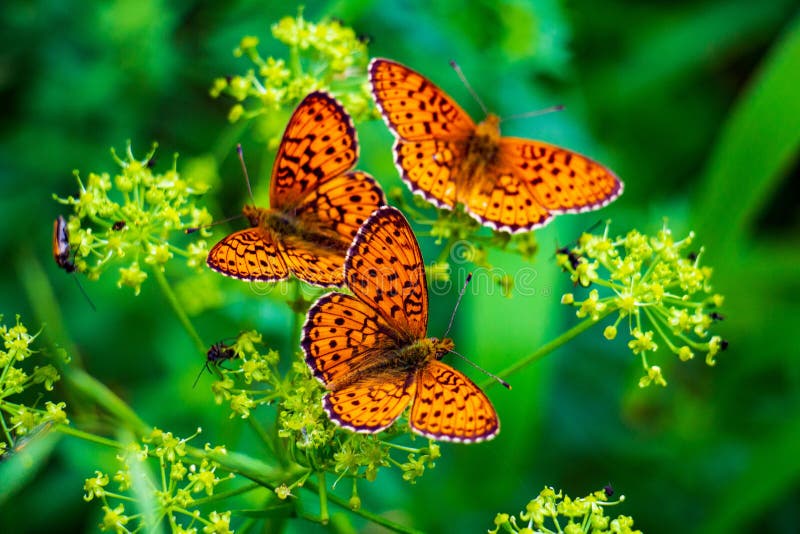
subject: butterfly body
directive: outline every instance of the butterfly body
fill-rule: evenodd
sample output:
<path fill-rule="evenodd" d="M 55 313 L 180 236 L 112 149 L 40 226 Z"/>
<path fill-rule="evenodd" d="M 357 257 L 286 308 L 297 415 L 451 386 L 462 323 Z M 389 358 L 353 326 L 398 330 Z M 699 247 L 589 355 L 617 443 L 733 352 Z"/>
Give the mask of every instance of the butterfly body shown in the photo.
<path fill-rule="evenodd" d="M 384 207 L 375 211 L 360 229 L 349 250 L 345 262 L 345 282 L 353 295 L 330 293 L 320 298 L 309 310 L 301 343 L 308 364 L 314 375 L 327 389 L 322 405 L 335 424 L 358 432 L 375 433 L 389 427 L 410 407 L 408 421 L 414 432 L 433 439 L 462 442 L 475 442 L 490 439 L 499 431 L 499 421 L 489 399 L 469 378 L 440 359 L 454 348 L 452 339 L 427 337 L 428 297 L 424 266 L 418 244 L 404 216 L 396 208 Z"/>
<path fill-rule="evenodd" d="M 325 92 L 312 92 L 300 103 L 294 112 L 285 131 L 273 166 L 269 208 L 245 206 L 242 212 L 252 227 L 231 234 L 215 245 L 208 254 L 207 263 L 213 269 L 227 276 L 243 280 L 274 281 L 284 280 L 292 275 L 311 284 L 327 287 L 343 285 L 343 265 L 346 252 L 359 227 L 375 209 L 385 204 L 383 192 L 371 176 L 363 172 L 352 170 L 357 160 L 358 146 L 352 121 L 340 103 Z"/>
<path fill-rule="evenodd" d="M 499 117 L 491 113 L 484 121 L 476 125 L 475 130 L 466 140 L 461 142 L 465 145 L 463 160 L 454 176 L 457 202 L 467 205 L 474 194 L 486 196 L 491 193 L 491 187 L 487 187 L 487 182 L 481 178 L 491 171 L 496 165 L 500 147 L 500 140 Z"/>
<path fill-rule="evenodd" d="M 483 122 L 477 123 L 443 91 L 422 75 L 394 61 L 377 58 L 370 63 L 369 76 L 375 101 L 388 127 L 395 137 L 395 163 L 402 177 L 412 190 L 440 208 L 453 209 L 460 203 L 468 214 L 486 226 L 513 233 L 527 231 L 543 226 L 557 214 L 583 212 L 605 206 L 622 193 L 622 183 L 610 170 L 586 157 L 566 149 L 535 140 L 501 136 L 499 116 L 489 114 Z"/>
<path fill-rule="evenodd" d="M 274 240 L 280 240 L 284 237 L 293 238 L 331 252 L 343 255 L 348 249 L 350 242 L 335 232 L 318 226 L 310 225 L 295 215 L 280 210 L 261 208 L 254 206 L 245 206 L 243 213 L 253 227 L 257 227 L 272 235 Z"/>

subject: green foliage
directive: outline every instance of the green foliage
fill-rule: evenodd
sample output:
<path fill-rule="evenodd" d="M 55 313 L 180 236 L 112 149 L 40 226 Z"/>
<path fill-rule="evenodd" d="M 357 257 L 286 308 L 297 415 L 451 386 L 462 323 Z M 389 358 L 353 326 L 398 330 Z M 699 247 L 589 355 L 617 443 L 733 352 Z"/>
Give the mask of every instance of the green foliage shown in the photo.
<path fill-rule="evenodd" d="M 528 534 L 536 533 L 583 534 L 641 534 L 640 530 L 633 530 L 633 519 L 627 516 L 619 516 L 613 519 L 605 515 L 605 507 L 618 505 L 625 500 L 623 495 L 616 501 L 610 502 L 609 498 L 613 492 L 610 488 L 597 491 L 585 497 L 574 499 L 546 486 L 537 497 L 528 502 L 524 511 L 519 514 L 519 522 L 516 517 L 504 513 L 498 514 L 495 518 L 495 529 L 489 530 L 490 534 L 501 532 Z"/>
<path fill-rule="evenodd" d="M 629 497 L 619 509 L 644 531 L 781 532 L 797 530 L 799 378 L 794 361 L 799 308 L 796 167 L 798 150 L 797 47 L 800 37 L 795 2 L 689 2 L 655 5 L 536 2 L 409 5 L 394 3 L 310 2 L 292 30 L 269 39 L 269 28 L 298 11 L 285 3 L 187 4 L 179 6 L 155 2 L 82 3 L 79 18 L 70 4 L 44 1 L 32 6 L 13 0 L 3 6 L 5 55 L 0 70 L 7 119 L 0 128 L 0 206 L 7 220 L 0 245 L 4 259 L 0 281 L 5 317 L 19 313 L 36 333 L 33 355 L 13 364 L 10 379 L 50 366 L 61 378 L 50 393 L 29 380 L 1 398 L 7 452 L 0 463 L 0 518 L 10 531 L 97 530 L 97 524 L 134 529 L 163 510 L 152 488 L 162 488 L 160 460 L 151 455 L 129 470 L 138 482 L 105 505 L 82 505 L 80 482 L 99 470 L 112 480 L 128 445 L 140 444 L 156 426 L 185 437 L 201 425 L 210 442 L 225 444 L 226 454 L 188 447 L 186 466 L 217 465 L 214 477 L 224 480 L 211 496 L 194 492 L 195 527 L 299 531 L 327 516 L 331 530 L 354 531 L 374 522 L 395 530 L 470 531 L 488 527 L 495 515 L 549 483 L 580 494 L 609 480 Z M 383 437 L 352 436 L 330 426 L 316 401 L 321 391 L 296 358 L 300 310 L 318 293 L 301 286 L 250 287 L 187 265 L 189 248 L 212 236 L 183 236 L 181 229 L 211 219 L 186 212 L 168 229 L 155 225 L 106 261 L 120 215 L 70 217 L 70 241 L 81 278 L 99 311 L 94 313 L 51 258 L 51 222 L 63 209 L 47 199 L 80 197 L 68 170 L 80 167 L 83 184 L 122 209 L 129 203 L 113 183 L 130 166 L 144 166 L 138 176 L 169 177 L 210 186 L 204 195 L 181 199 L 220 218 L 237 212 L 245 193 L 233 147 L 244 144 L 257 198 L 262 198 L 275 142 L 293 105 L 288 86 L 317 76 L 360 117 L 361 167 L 378 177 L 391 199 L 414 219 L 429 271 L 448 291 L 431 298 L 431 336 L 444 331 L 466 270 L 476 272 L 451 331 L 459 352 L 513 382 L 513 391 L 488 390 L 504 424 L 496 441 L 473 446 L 409 442 L 402 424 Z M 713 292 L 694 292 L 681 304 L 703 304 L 697 323 L 677 334 L 652 301 L 623 316 L 621 286 L 602 265 L 587 292 L 559 272 L 554 242 L 576 252 L 587 244 L 571 241 L 598 216 L 562 216 L 540 232 L 510 239 L 478 228 L 459 212 L 439 213 L 411 199 L 391 163 L 390 134 L 371 114 L 362 69 L 368 59 L 360 35 L 369 35 L 369 55 L 394 58 L 429 75 L 472 113 L 479 109 L 445 65 L 457 58 L 481 98 L 502 117 L 563 102 L 566 112 L 503 124 L 503 134 L 537 138 L 580 151 L 612 167 L 627 185 L 625 195 L 602 212 L 624 236 L 630 227 L 653 239 L 666 215 L 676 236 L 695 235 L 704 248 L 696 268 L 714 267 L 714 289 L 725 296 L 725 319 L 702 337 L 693 328 L 711 317 Z M 264 338 L 218 369 L 221 380 L 190 387 L 212 343 L 252 329 Z M 109 169 L 106 147 L 130 138 L 137 147 L 154 142 L 183 155 L 175 164 L 123 154 L 120 169 Z M 211 78 L 244 83 L 239 121 L 227 123 L 230 100 L 207 97 Z M 667 353 L 709 355 L 718 334 L 730 347 L 712 371 L 696 358 L 680 365 Z M 582 304 L 606 303 L 599 326 L 589 314 L 578 320 L 558 299 L 568 291 Z M 301 47 L 297 28 L 339 31 L 327 50 Z M 44 418 L 49 401 L 69 420 L 17 426 L 6 407 Z M 638 388 L 639 367 L 628 360 L 633 349 L 647 357 L 650 382 L 669 376 L 669 388 Z M 351 51 L 355 63 L 342 71 L 324 70 L 337 45 Z M 132 287 L 146 274 L 139 296 L 116 288 L 124 268 Z M 278 108 L 258 99 L 259 88 L 283 92 Z M 138 205 L 153 222 L 155 205 L 176 207 L 174 198 Z M 217 407 L 214 392 L 227 379 L 234 383 Z M 528 521 L 520 515 L 510 527 L 522 531 Z M 680 251 L 686 264 L 698 245 Z M 582 252 L 578 264 L 600 261 Z"/>

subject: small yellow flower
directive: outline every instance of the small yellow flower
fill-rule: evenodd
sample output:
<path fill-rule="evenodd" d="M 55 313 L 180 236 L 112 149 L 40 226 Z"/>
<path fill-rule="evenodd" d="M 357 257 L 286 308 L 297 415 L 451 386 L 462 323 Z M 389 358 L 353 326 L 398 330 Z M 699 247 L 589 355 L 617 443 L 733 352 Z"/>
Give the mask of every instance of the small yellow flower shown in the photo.
<path fill-rule="evenodd" d="M 596 289 L 591 291 L 589 297 L 581 303 L 580 307 L 576 314 L 579 318 L 589 316 L 594 320 L 599 320 L 599 314 L 604 311 L 607 306 L 605 302 L 600 301 L 599 293 Z"/>
<path fill-rule="evenodd" d="M 123 503 L 112 509 L 107 506 L 103 506 L 104 515 L 102 523 L 100 525 L 101 530 L 113 530 L 116 532 L 128 532 L 124 527 L 130 519 L 124 514 L 125 510 Z"/>
<path fill-rule="evenodd" d="M 617 329 L 615 326 L 611 325 L 605 328 L 603 334 L 606 339 L 611 340 L 616 338 L 617 334 Z"/>
<path fill-rule="evenodd" d="M 230 524 L 231 512 L 225 512 L 221 514 L 214 510 L 209 516 L 209 524 L 202 529 L 205 534 L 233 534 L 233 532 L 230 528 Z"/>
<path fill-rule="evenodd" d="M 83 499 L 88 502 L 95 498 L 101 498 L 105 496 L 105 487 L 109 482 L 108 476 L 99 471 L 95 471 L 95 477 L 93 478 L 86 479 L 83 488 L 85 492 Z"/>
<path fill-rule="evenodd" d="M 653 331 L 642 332 L 638 328 L 631 331 L 634 339 L 629 342 L 628 346 L 634 354 L 640 354 L 643 352 L 653 352 L 657 350 L 658 346 L 653 340 Z"/>
<path fill-rule="evenodd" d="M 694 354 L 689 347 L 684 345 L 684 346 L 680 347 L 677 353 L 678 356 L 681 361 L 687 361 L 694 358 Z"/>
<path fill-rule="evenodd" d="M 639 383 L 639 387 L 643 388 L 653 384 L 665 387 L 668 385 L 662 374 L 660 366 L 652 366 L 647 369 L 647 374 L 640 379 Z"/>
<path fill-rule="evenodd" d="M 284 500 L 288 498 L 289 496 L 293 496 L 289 487 L 284 484 L 282 484 L 274 489 L 275 492 L 279 499 Z"/>
<path fill-rule="evenodd" d="M 46 419 L 52 421 L 56 424 L 69 424 L 65 411 L 66 406 L 65 402 L 54 403 L 50 401 L 46 401 L 45 406 L 47 415 Z"/>
<path fill-rule="evenodd" d="M 118 287 L 122 287 L 125 286 L 134 288 L 134 293 L 137 297 L 140 293 L 142 284 L 148 277 L 147 273 L 140 269 L 138 262 L 134 262 L 127 268 L 119 268 L 120 277 L 117 283 Z"/>

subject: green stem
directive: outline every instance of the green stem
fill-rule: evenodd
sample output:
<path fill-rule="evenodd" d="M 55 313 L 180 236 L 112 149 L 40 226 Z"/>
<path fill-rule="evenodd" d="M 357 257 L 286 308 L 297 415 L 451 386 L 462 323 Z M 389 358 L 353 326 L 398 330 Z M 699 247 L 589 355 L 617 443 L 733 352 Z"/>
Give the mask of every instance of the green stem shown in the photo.
<path fill-rule="evenodd" d="M 299 342 L 302 319 L 305 315 L 304 313 L 300 311 L 299 306 L 301 295 L 301 282 L 296 278 L 292 278 L 291 282 L 292 286 L 292 293 L 291 300 L 289 301 L 292 312 L 292 331 L 291 329 L 292 337 L 291 336 L 292 342 Z"/>
<path fill-rule="evenodd" d="M 148 434 L 151 429 L 127 404 L 108 388 L 96 379 L 82 370 L 67 366 L 62 369 L 63 376 L 67 382 L 78 391 L 95 403 L 101 406 L 119 421 L 123 423 L 134 432 L 140 436 Z"/>
<path fill-rule="evenodd" d="M 277 456 L 276 451 L 276 446 L 272 438 L 258 421 L 256 421 L 254 417 L 248 417 L 247 420 L 249 424 L 252 429 L 265 445 L 270 452 L 271 452 L 273 456 Z"/>
<path fill-rule="evenodd" d="M 348 503 L 334 494 L 327 494 L 327 499 L 338 506 L 364 518 L 376 524 L 384 527 L 392 531 L 407 534 L 422 534 L 419 530 L 396 523 L 376 514 L 367 511 L 362 509 L 353 510 Z M 303 487 L 315 493 L 319 493 L 319 489 L 312 482 L 307 481 Z"/>
<path fill-rule="evenodd" d="M 112 448 L 123 449 L 124 445 L 117 441 L 106 438 L 93 434 L 62 424 L 55 427 L 55 430 L 67 435 L 70 435 L 86 441 L 92 442 Z"/>
<path fill-rule="evenodd" d="M 256 483 L 252 483 L 226 492 L 214 493 L 213 495 L 203 498 L 195 499 L 194 504 L 199 506 L 208 503 L 218 502 L 232 497 L 262 488 L 262 486 Z"/>
<path fill-rule="evenodd" d="M 451 251 L 451 248 L 455 241 L 455 237 L 451 235 L 447 240 L 444 246 L 440 252 L 437 258 L 435 263 L 439 264 L 445 262 L 448 258 Z"/>
<path fill-rule="evenodd" d="M 542 346 L 534 352 L 511 365 L 498 373 L 498 376 L 505 378 L 534 362 L 539 360 L 551 352 L 570 341 L 599 322 L 618 309 L 609 307 L 598 315 L 600 316 L 596 320 L 589 317 L 555 339 Z M 495 379 L 489 378 L 480 385 L 481 389 L 485 390 L 489 387 L 498 383 Z"/>
<path fill-rule="evenodd" d="M 328 524 L 329 518 L 327 495 L 327 488 L 325 475 L 325 471 L 319 471 L 317 474 L 319 485 L 320 511 L 320 519 L 323 524 Z"/>
<path fill-rule="evenodd" d="M 190 321 L 183 307 L 177 298 L 163 272 L 160 269 L 156 268 L 152 271 L 161 289 L 171 306 L 179 321 L 192 339 L 200 352 L 205 355 L 207 351 L 207 346 L 199 335 Z"/>

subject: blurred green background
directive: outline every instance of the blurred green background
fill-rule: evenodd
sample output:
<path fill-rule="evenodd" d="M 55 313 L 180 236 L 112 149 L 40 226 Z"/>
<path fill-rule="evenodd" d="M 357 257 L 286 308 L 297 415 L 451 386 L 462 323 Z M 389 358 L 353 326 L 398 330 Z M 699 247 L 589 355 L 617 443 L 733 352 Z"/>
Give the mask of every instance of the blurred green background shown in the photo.
<path fill-rule="evenodd" d="M 725 319 L 715 330 L 731 343 L 712 369 L 699 360 L 681 364 L 664 352 L 652 362 L 664 368 L 670 387 L 638 389 L 641 367 L 620 339 L 607 343 L 599 326 L 511 379 L 514 390 L 489 389 L 503 427 L 495 441 L 474 446 L 442 445 L 443 459 L 413 487 L 390 471 L 360 488 L 365 508 L 426 531 L 484 531 L 498 512 L 516 513 L 547 484 L 579 497 L 610 483 L 627 501 L 610 513 L 631 515 L 645 532 L 800 532 L 800 346 L 795 329 L 800 322 L 800 191 L 800 10 L 797 1 L 712 0 L 671 2 L 443 1 L 307 1 L 305 18 L 337 17 L 370 39 L 370 54 L 396 59 L 430 76 L 478 119 L 481 111 L 446 64 L 455 58 L 487 106 L 502 117 L 564 103 L 566 111 L 504 124 L 504 134 L 537 138 L 572 148 L 610 165 L 625 183 L 625 195 L 601 213 L 560 217 L 537 235 L 541 249 L 534 263 L 534 295 L 507 297 L 490 290 L 465 297 L 452 334 L 461 352 L 491 371 L 503 369 L 576 323 L 573 311 L 559 304 L 560 294 L 573 288 L 554 263 L 555 242 L 567 243 L 600 218 L 613 217 L 612 232 L 657 232 L 665 216 L 678 237 L 693 229 L 706 249 L 703 263 L 714 267 L 714 289 L 726 295 Z M 128 138 L 140 158 L 156 139 L 159 143 L 157 170 L 170 167 L 173 152 L 180 152 L 179 171 L 196 161 L 219 161 L 220 184 L 208 202 L 216 218 L 237 213 L 246 198 L 233 146 L 242 141 L 256 189 L 265 190 L 271 164 L 261 139 L 226 122 L 230 100 L 207 95 L 213 77 L 242 73 L 251 65 L 230 53 L 244 34 L 260 35 L 262 55 L 283 52 L 269 36 L 269 25 L 298 11 L 295 4 L 271 1 L 4 1 L 0 11 L 0 211 L 5 219 L 0 230 L 0 311 L 8 324 L 18 312 L 33 331 L 40 323 L 23 282 L 42 267 L 60 303 L 64 329 L 77 346 L 76 363 L 107 384 L 151 423 L 185 437 L 202 425 L 204 440 L 258 454 L 244 425 L 212 402 L 207 375 L 194 390 L 190 384 L 203 363 L 151 280 L 138 298 L 116 287 L 113 275 L 85 285 L 99 309 L 94 314 L 66 275 L 51 261 L 51 221 L 63 210 L 50 196 L 76 193 L 72 171 L 116 171 L 107 148 L 122 150 Z M 95 531 L 100 506 L 82 503 L 82 483 L 96 469 L 113 470 L 113 452 L 63 437 L 43 464 L 30 469 L 26 482 L 0 496 L 0 531 L 9 532 Z M 280 300 L 255 296 L 235 280 L 221 280 L 222 304 L 193 318 L 208 344 L 253 327 L 286 356 L 297 341 L 288 339 L 289 316 Z M 389 149 L 391 137 L 381 121 L 360 124 L 362 167 L 388 187 L 399 183 Z M 454 294 L 432 298 L 430 335 L 442 334 L 455 298 Z M 492 264 L 510 274 L 527 265 L 516 257 L 492 253 Z M 299 520 L 289 522 L 290 531 L 324 530 Z M 427 259 L 439 252 L 432 239 L 420 239 Z"/>

